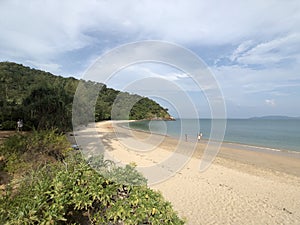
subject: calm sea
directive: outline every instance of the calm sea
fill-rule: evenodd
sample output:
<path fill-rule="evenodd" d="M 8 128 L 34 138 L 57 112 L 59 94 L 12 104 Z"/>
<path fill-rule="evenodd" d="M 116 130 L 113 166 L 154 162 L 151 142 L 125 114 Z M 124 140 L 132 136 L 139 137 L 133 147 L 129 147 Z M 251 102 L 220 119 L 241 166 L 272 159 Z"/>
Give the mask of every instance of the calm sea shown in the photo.
<path fill-rule="evenodd" d="M 294 119 L 281 120 L 259 119 L 228 119 L 227 122 L 224 139 L 225 142 L 235 143 L 253 146 L 264 147 L 272 149 L 288 150 L 300 152 L 300 120 Z M 150 130 L 155 133 L 164 134 L 178 138 L 186 138 L 186 134 L 189 141 L 196 141 L 197 135 L 201 131 L 204 139 L 210 139 L 212 119 L 178 119 L 175 121 L 139 121 L 130 123 L 130 127 L 134 129 L 138 129 L 146 131 Z M 221 120 L 214 120 L 216 125 Z"/>

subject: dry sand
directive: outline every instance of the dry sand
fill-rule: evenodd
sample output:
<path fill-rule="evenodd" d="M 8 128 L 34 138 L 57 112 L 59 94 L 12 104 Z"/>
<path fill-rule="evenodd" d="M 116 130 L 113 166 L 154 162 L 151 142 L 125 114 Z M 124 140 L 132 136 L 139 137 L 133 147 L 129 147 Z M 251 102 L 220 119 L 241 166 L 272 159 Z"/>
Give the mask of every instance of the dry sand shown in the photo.
<path fill-rule="evenodd" d="M 91 137 L 102 140 L 105 152 L 116 161 L 123 163 L 135 162 L 140 167 L 153 169 L 150 175 L 150 180 L 161 175 L 169 178 L 161 182 L 149 186 L 161 192 L 167 200 L 171 202 L 173 206 L 182 218 L 185 218 L 188 224 L 300 224 L 300 157 L 296 154 L 268 153 L 248 150 L 244 150 L 242 146 L 225 144 L 209 168 L 203 172 L 199 172 L 199 164 L 207 142 L 202 141 L 196 145 L 196 150 L 191 158 L 180 171 L 171 163 L 169 167 L 166 158 L 173 154 L 189 155 L 189 152 L 177 153 L 172 152 L 178 143 L 176 139 L 159 135 L 150 135 L 144 132 L 130 131 L 114 125 L 110 122 L 103 122 L 96 125 L 96 130 L 92 127 L 88 127 L 77 132 L 76 137 L 85 150 L 85 154 L 92 154 L 95 149 L 91 142 L 87 137 Z M 132 144 L 137 142 L 140 149 L 146 149 L 154 143 L 158 143 L 155 148 L 145 152 L 137 151 Z M 186 148 L 195 144 L 185 142 Z"/>

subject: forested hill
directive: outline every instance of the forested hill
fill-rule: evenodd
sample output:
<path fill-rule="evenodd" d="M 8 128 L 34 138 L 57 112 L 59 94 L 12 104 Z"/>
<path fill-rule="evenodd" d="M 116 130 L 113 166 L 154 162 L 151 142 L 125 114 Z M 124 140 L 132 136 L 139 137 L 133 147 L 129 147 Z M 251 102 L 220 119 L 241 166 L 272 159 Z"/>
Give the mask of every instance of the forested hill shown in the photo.
<path fill-rule="evenodd" d="M 23 119 L 25 128 L 30 129 L 34 128 L 38 129 L 57 128 L 61 130 L 70 130 L 72 127 L 72 107 L 74 95 L 80 80 L 71 77 L 67 78 L 56 76 L 47 72 L 30 68 L 22 65 L 10 62 L 0 62 L 0 119 L 1 129 L 16 129 L 16 120 Z M 111 119 L 112 107 L 114 103 L 114 119 L 150 119 L 154 118 L 169 119 L 170 117 L 167 111 L 154 101 L 148 98 L 121 92 L 107 87 L 103 84 L 89 81 L 83 81 L 81 86 L 85 93 L 84 105 L 80 109 L 83 116 L 79 122 L 88 123 L 86 115 L 94 113 L 96 121 Z M 95 111 L 91 109 L 88 101 L 89 91 L 96 87 L 102 90 L 99 93 L 95 107 Z M 129 118 L 123 107 L 128 102 L 129 106 L 132 102 L 136 102 L 131 108 Z M 117 102 L 114 101 L 118 95 Z"/>

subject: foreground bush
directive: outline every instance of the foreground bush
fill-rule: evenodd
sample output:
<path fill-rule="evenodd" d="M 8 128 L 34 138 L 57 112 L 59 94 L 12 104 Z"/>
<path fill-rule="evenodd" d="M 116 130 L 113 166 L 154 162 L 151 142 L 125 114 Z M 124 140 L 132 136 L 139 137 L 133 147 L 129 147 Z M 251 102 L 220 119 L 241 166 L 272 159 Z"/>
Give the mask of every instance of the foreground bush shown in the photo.
<path fill-rule="evenodd" d="M 64 135 L 57 134 L 56 130 L 52 130 L 48 131 L 35 131 L 28 133 L 19 133 L 6 139 L 0 148 L 0 156 L 3 156 L 5 158 L 6 164 L 5 170 L 10 173 L 17 173 L 19 174 L 25 172 L 30 169 L 35 169 L 46 164 L 50 162 L 54 162 L 63 160 L 71 149 L 70 144 Z"/>
<path fill-rule="evenodd" d="M 104 160 L 104 159 L 103 155 L 97 155 L 99 156 L 94 156 L 89 158 L 87 161 L 88 164 L 98 172 L 104 176 L 109 178 L 112 182 L 128 185 L 139 186 L 143 186 L 147 185 L 147 179 L 139 172 L 135 169 L 136 165 L 135 163 L 131 163 L 127 165 L 124 167 L 119 167 L 115 166 L 114 162 L 109 160 Z"/>
<path fill-rule="evenodd" d="M 33 170 L 25 176 L 19 183 L 17 188 L 8 185 L 5 193 L 0 198 L 0 224 L 183 224 L 183 222 L 176 214 L 172 208 L 170 203 L 165 201 L 161 194 L 150 189 L 145 185 L 139 186 L 127 185 L 101 175 L 97 172 L 77 154 L 73 153 L 62 161 L 53 162 L 46 164 L 37 170 Z M 122 175 L 126 181 L 133 178 L 142 183 L 145 181 L 135 169 L 129 165 L 122 169 L 113 168 L 111 171 L 117 178 Z M 107 164 L 102 158 L 98 159 L 103 168 L 96 168 L 103 171 Z M 14 142 L 13 148 L 18 152 L 18 144 Z"/>

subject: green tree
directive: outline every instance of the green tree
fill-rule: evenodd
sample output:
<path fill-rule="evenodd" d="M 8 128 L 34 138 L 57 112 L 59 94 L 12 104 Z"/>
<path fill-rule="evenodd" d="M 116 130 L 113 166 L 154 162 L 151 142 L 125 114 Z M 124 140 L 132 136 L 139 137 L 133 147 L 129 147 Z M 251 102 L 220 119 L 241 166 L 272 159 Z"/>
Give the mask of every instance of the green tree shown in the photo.
<path fill-rule="evenodd" d="M 41 129 L 52 127 L 56 127 L 64 130 L 71 129 L 72 109 L 72 104 L 75 103 L 73 110 L 78 117 L 73 119 L 74 124 L 86 124 L 95 118 L 95 121 L 107 120 L 112 118 L 112 108 L 116 119 L 150 119 L 154 118 L 167 119 L 170 117 L 167 111 L 151 99 L 140 96 L 122 92 L 109 88 L 105 85 L 100 83 L 90 81 L 78 80 L 72 77 L 68 78 L 53 75 L 47 72 L 30 68 L 22 65 L 10 62 L 0 62 L 0 124 L 5 128 L 15 129 L 16 121 L 23 118 L 25 127 L 29 126 Z M 76 97 L 73 103 L 73 99 L 76 89 L 80 91 L 81 95 Z M 122 96 L 121 101 L 119 96 Z M 59 120 L 54 122 L 53 120 Z"/>
<path fill-rule="evenodd" d="M 71 119 L 71 102 L 72 100 L 62 88 L 58 90 L 53 88 L 47 87 L 40 87 L 33 90 L 28 97 L 24 99 L 23 104 L 24 108 L 26 109 L 24 119 L 31 124 L 37 129 L 43 129 L 58 128 L 62 130 L 66 130 L 70 128 L 71 124 L 70 117 Z"/>

